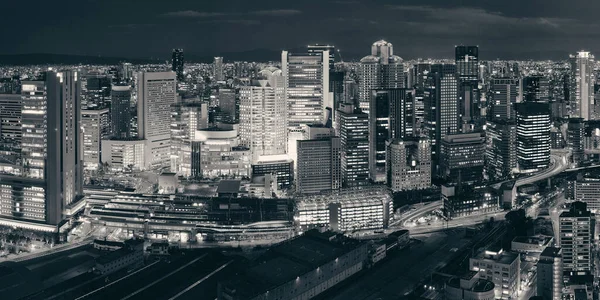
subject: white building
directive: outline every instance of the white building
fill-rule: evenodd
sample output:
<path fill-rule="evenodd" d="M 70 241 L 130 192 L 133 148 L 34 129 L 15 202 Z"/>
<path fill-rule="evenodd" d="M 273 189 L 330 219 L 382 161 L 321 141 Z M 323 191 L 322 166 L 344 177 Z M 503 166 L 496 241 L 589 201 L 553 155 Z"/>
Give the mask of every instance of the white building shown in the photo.
<path fill-rule="evenodd" d="M 109 137 L 110 133 L 109 108 L 94 110 L 81 110 L 81 119 L 83 135 L 83 167 L 87 170 L 97 170 L 101 160 L 101 141 Z"/>
<path fill-rule="evenodd" d="M 147 168 L 147 162 L 145 158 L 146 142 L 147 141 L 131 139 L 129 140 L 102 140 L 102 163 L 108 164 L 111 169 L 115 171 L 122 171 L 127 169 L 138 170 L 143 170 Z"/>
<path fill-rule="evenodd" d="M 571 84 L 569 104 L 570 104 L 570 116 L 582 118 L 587 121 L 591 118 L 592 109 L 592 105 L 594 102 L 594 85 L 595 81 L 594 70 L 594 61 L 595 57 L 589 52 L 581 51 L 574 55 L 570 55 L 571 69 Z"/>
<path fill-rule="evenodd" d="M 479 272 L 479 277 L 493 282 L 495 286 L 495 299 L 515 299 L 520 289 L 520 276 L 521 272 L 520 261 L 520 255 L 516 253 L 503 251 L 503 249 L 495 250 L 490 249 L 483 251 L 476 256 L 471 258 L 469 262 L 470 266 L 470 270 Z"/>

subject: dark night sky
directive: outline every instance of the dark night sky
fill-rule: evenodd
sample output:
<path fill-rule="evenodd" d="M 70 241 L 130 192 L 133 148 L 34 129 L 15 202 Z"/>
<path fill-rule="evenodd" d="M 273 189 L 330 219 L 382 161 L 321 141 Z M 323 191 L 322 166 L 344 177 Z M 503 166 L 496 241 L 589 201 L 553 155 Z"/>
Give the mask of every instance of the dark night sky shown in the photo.
<path fill-rule="evenodd" d="M 370 44 L 381 37 L 395 44 L 395 54 L 408 59 L 420 57 L 452 57 L 454 44 L 475 44 L 480 46 L 482 58 L 523 59 L 565 58 L 567 54 L 583 48 L 600 54 L 600 20 L 596 15 L 600 9 L 600 1 L 594 0 L 333 0 L 239 0 L 219 1 L 197 0 L 35 0 L 27 1 L 7 0 L 0 14 L 0 33 L 3 38 L 0 47 L 1 54 L 46 53 L 114 56 L 125 57 L 169 57 L 171 48 L 180 47 L 187 53 L 200 56 L 260 49 L 276 50 L 299 47 L 314 42 L 333 43 L 350 57 L 368 54 Z"/>

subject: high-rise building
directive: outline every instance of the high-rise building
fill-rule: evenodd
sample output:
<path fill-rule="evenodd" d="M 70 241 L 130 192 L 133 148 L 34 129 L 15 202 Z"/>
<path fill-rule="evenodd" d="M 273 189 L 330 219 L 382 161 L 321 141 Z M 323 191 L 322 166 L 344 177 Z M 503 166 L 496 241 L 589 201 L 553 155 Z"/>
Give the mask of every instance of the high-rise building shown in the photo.
<path fill-rule="evenodd" d="M 300 127 L 302 125 L 325 123 L 325 108 L 327 107 L 329 91 L 329 55 L 328 51 L 324 51 L 311 54 L 293 54 L 286 51 L 282 51 L 282 74 L 285 80 L 286 100 L 288 104 L 288 125 L 291 129 Z"/>
<path fill-rule="evenodd" d="M 594 84 L 595 80 L 594 71 L 594 61 L 595 57 L 589 52 L 581 51 L 574 55 L 570 55 L 571 69 L 569 98 L 570 116 L 582 118 L 587 121 L 589 120 L 592 112 L 592 105 L 594 102 Z"/>
<path fill-rule="evenodd" d="M 486 124 L 486 154 L 485 158 L 486 164 L 486 170 L 487 178 L 492 181 L 508 179 L 517 165 L 516 136 L 516 122 L 509 120 L 497 120 L 495 121 L 488 121 Z"/>
<path fill-rule="evenodd" d="M 583 118 L 570 118 L 568 122 L 567 129 L 567 145 L 571 148 L 572 154 L 573 163 L 578 164 L 584 162 L 585 154 L 584 152 L 585 148 L 584 141 L 585 143 L 585 123 Z"/>
<path fill-rule="evenodd" d="M 459 118 L 460 116 L 459 125 L 460 132 L 466 133 L 479 130 L 482 126 L 481 111 L 480 104 L 481 92 L 477 81 L 460 81 L 459 86 Z"/>
<path fill-rule="evenodd" d="M 458 133 L 459 112 L 458 95 L 458 80 L 455 65 L 441 64 L 431 65 L 431 71 L 428 75 L 425 85 L 424 105 L 425 129 L 425 135 L 428 136 L 432 143 L 433 166 L 436 170 L 439 163 L 439 158 L 441 141 L 445 136 Z"/>
<path fill-rule="evenodd" d="M 332 137 L 330 138 L 308 140 L 300 140 L 297 144 L 298 161 L 297 163 L 298 167 L 296 181 L 296 191 L 301 194 L 317 193 L 340 189 L 342 183 L 341 176 L 341 161 L 340 157 L 341 151 L 340 137 Z"/>
<path fill-rule="evenodd" d="M 178 81 L 183 82 L 184 80 L 184 54 L 183 49 L 173 49 L 172 54 L 172 66 L 171 70 L 176 73 L 176 77 Z"/>
<path fill-rule="evenodd" d="M 372 90 L 370 100 L 371 114 L 369 114 L 369 167 L 371 180 L 378 182 L 385 182 L 386 178 L 386 143 L 389 139 L 402 138 L 412 136 L 414 128 L 414 107 L 412 90 L 407 90 L 403 88 L 397 89 L 384 89 Z"/>
<path fill-rule="evenodd" d="M 549 107 L 548 103 L 527 102 L 529 103 L 520 103 L 516 104 L 517 140 L 517 161 L 519 169 L 523 172 L 532 172 L 541 170 L 547 168 L 550 163 L 550 135 L 551 121 Z"/>
<path fill-rule="evenodd" d="M 562 253 L 561 248 L 550 247 L 546 247 L 541 254 L 537 264 L 537 295 L 543 297 L 543 299 L 561 299 L 563 282 L 563 274 Z"/>
<path fill-rule="evenodd" d="M 461 81 L 477 81 L 479 77 L 479 50 L 478 46 L 464 46 L 455 46 L 455 61 L 457 68 L 457 72 Z"/>
<path fill-rule="evenodd" d="M 110 101 L 111 91 L 111 79 L 107 75 L 99 74 L 87 74 L 86 77 L 85 87 L 85 91 L 82 95 L 82 104 L 81 104 L 83 108 L 93 109 L 102 108 L 106 107 Z"/>
<path fill-rule="evenodd" d="M 455 183 L 463 182 L 464 183 L 472 183 L 481 181 L 484 167 L 485 145 L 485 138 L 479 133 L 468 133 L 466 134 L 458 134 L 445 136 L 441 143 L 440 168 L 440 177 Z"/>
<path fill-rule="evenodd" d="M 0 140 L 7 142 L 11 141 L 17 144 L 20 144 L 22 134 L 21 123 L 22 100 L 20 94 L 0 94 Z"/>
<path fill-rule="evenodd" d="M 329 70 L 332 71 L 334 70 L 335 58 L 335 46 L 331 45 L 327 45 L 316 44 L 312 45 L 308 45 L 307 47 L 307 51 L 309 54 L 313 54 L 321 53 L 321 55 L 324 51 L 328 51 Z"/>
<path fill-rule="evenodd" d="M 105 107 L 104 109 L 88 110 L 81 110 L 81 127 L 83 131 L 83 138 L 82 142 L 83 152 L 83 167 L 87 170 L 97 170 L 99 165 L 101 162 L 101 141 L 110 137 L 110 131 L 111 127 L 109 109 Z"/>
<path fill-rule="evenodd" d="M 550 92 L 550 88 L 548 78 L 542 75 L 534 75 L 525 77 L 521 81 L 521 88 L 522 98 L 523 102 L 549 102 Z"/>
<path fill-rule="evenodd" d="M 206 103 L 194 102 L 189 102 L 183 101 L 171 105 L 171 120 L 170 131 L 171 137 L 170 166 L 171 172 L 174 172 L 185 177 L 192 177 L 192 164 L 193 158 L 192 143 L 196 138 L 196 134 L 198 130 L 208 128 L 208 107 Z"/>
<path fill-rule="evenodd" d="M 370 100 L 371 90 L 376 89 L 380 89 L 401 88 L 405 87 L 404 80 L 404 70 L 402 58 L 393 54 L 393 45 L 387 41 L 381 40 L 374 43 L 371 48 L 371 54 L 361 59 L 358 68 L 359 85 L 358 86 L 359 107 L 363 112 L 368 114 L 370 111 Z"/>
<path fill-rule="evenodd" d="M 586 203 L 578 201 L 572 203 L 569 211 L 562 212 L 559 217 L 559 244 L 562 249 L 563 268 L 565 272 L 591 271 L 593 265 L 592 260 L 593 256 L 592 251 L 593 241 L 595 226 L 595 217 L 587 208 Z"/>
<path fill-rule="evenodd" d="M 492 103 L 492 119 L 515 119 L 514 106 L 517 101 L 518 92 L 517 85 L 517 80 L 512 78 L 493 78 L 491 87 L 492 93 L 491 101 Z"/>
<path fill-rule="evenodd" d="M 222 119 L 224 122 L 237 123 L 239 122 L 239 113 L 240 105 L 238 93 L 237 94 L 236 89 L 228 88 L 219 88 L 218 96 L 219 100 L 219 107 L 222 114 L 223 114 Z"/>
<path fill-rule="evenodd" d="M 387 142 L 387 154 L 386 159 L 387 181 L 388 185 L 393 192 L 420 189 L 425 189 L 431 187 L 431 148 L 430 141 L 425 138 L 408 137 L 403 139 L 394 139 Z"/>
<path fill-rule="evenodd" d="M 63 72 L 46 72 L 44 81 L 22 81 L 22 147 L 23 177 L 3 176 L 0 191 L 0 208 L 1 224 L 10 226 L 49 230 L 20 222 L 10 222 L 14 220 L 39 222 L 55 226 L 61 223 L 64 218 L 65 209 L 79 200 L 82 193 L 83 178 L 81 144 L 80 83 L 76 72 L 67 71 Z"/>
<path fill-rule="evenodd" d="M 132 118 L 131 113 L 131 86 L 125 85 L 126 86 L 112 85 L 111 106 L 110 112 L 111 116 L 110 125 L 112 138 L 123 139 L 129 138 L 131 134 L 131 122 Z"/>
<path fill-rule="evenodd" d="M 431 64 L 427 63 L 419 63 L 414 65 L 410 72 L 412 78 L 411 82 L 408 86 L 408 88 L 414 88 L 415 97 L 414 102 L 415 124 L 416 133 L 420 133 L 420 129 L 425 123 L 425 88 L 429 74 L 431 70 Z"/>
<path fill-rule="evenodd" d="M 342 187 L 357 187 L 367 185 L 369 181 L 369 128 L 368 115 L 355 108 L 351 105 L 342 104 L 338 110 L 340 131 L 341 149 Z"/>
<path fill-rule="evenodd" d="M 147 145 L 146 148 L 145 161 L 151 168 L 170 167 L 170 124 L 171 118 L 170 105 L 176 102 L 176 80 L 174 72 L 140 72 L 138 75 L 137 91 L 138 111 L 137 115 L 138 123 L 138 138 L 146 141 Z"/>
<path fill-rule="evenodd" d="M 237 125 L 231 125 L 222 128 L 218 127 L 214 127 L 206 129 L 198 130 L 196 134 L 196 141 L 200 142 L 200 149 L 196 150 L 192 141 L 192 176 L 195 176 L 196 168 L 195 153 L 199 151 L 200 169 L 203 178 L 233 177 L 238 178 L 249 177 L 251 173 L 250 149 L 240 144 Z"/>
<path fill-rule="evenodd" d="M 264 78 L 252 82 L 252 85 L 240 87 L 240 133 L 241 143 L 251 149 L 252 157 L 254 162 L 259 156 L 270 155 L 285 154 L 287 145 L 287 108 L 283 78 L 281 70 L 273 68 L 260 71 Z"/>
<path fill-rule="evenodd" d="M 213 75 L 216 81 L 222 81 L 226 78 L 224 78 L 223 65 L 223 57 L 214 57 L 213 68 Z"/>

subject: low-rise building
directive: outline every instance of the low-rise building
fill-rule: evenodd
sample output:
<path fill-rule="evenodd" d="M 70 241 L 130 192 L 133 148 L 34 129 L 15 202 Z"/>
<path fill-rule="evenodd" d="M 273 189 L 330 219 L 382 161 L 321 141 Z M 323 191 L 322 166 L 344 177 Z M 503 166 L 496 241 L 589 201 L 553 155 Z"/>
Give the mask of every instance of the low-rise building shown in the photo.
<path fill-rule="evenodd" d="M 135 268 L 144 265 L 143 240 L 134 240 L 127 240 L 124 247 L 118 250 L 112 251 L 104 255 L 97 258 L 94 270 L 97 274 L 106 275 L 125 268 Z"/>
<path fill-rule="evenodd" d="M 490 248 L 481 252 L 474 257 L 470 258 L 470 270 L 479 272 L 480 278 L 494 282 L 495 299 L 501 299 L 517 298 L 517 294 L 520 289 L 520 276 L 521 272 L 520 261 L 520 255 L 517 253 L 504 251 L 502 248 Z"/>
<path fill-rule="evenodd" d="M 442 190 L 443 209 L 445 215 L 450 218 L 461 217 L 470 215 L 483 214 L 497 211 L 501 208 L 499 198 L 496 191 L 490 188 L 472 188 L 469 186 L 462 186 L 443 185 Z"/>
<path fill-rule="evenodd" d="M 95 249 L 97 249 L 103 251 L 113 251 L 118 250 L 124 247 L 126 245 L 122 242 L 118 241 L 95 239 L 93 243 L 94 250 Z"/>
<path fill-rule="evenodd" d="M 523 253 L 541 253 L 548 247 L 552 245 L 554 240 L 553 237 L 546 236 L 540 235 L 534 236 L 518 236 L 513 239 L 511 243 L 511 250 L 516 252 Z"/>
<path fill-rule="evenodd" d="M 453 277 L 448 280 L 445 285 L 445 300 L 461 300 L 465 299 L 472 300 L 490 300 L 495 299 L 495 284 L 488 280 L 480 279 L 477 272 L 471 271 L 460 277 Z"/>

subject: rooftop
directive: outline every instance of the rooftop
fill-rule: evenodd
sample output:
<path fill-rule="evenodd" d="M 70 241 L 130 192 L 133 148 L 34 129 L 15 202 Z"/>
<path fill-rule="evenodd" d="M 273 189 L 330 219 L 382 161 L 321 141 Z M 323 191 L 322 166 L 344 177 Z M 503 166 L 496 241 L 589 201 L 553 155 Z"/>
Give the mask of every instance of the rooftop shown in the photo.
<path fill-rule="evenodd" d="M 221 180 L 219 183 L 217 190 L 217 193 L 221 194 L 222 193 L 239 193 L 240 191 L 241 181 L 239 180 Z"/>
<path fill-rule="evenodd" d="M 561 253 L 560 252 L 561 248 L 553 247 L 546 247 L 542 252 L 540 256 L 543 257 L 561 257 Z"/>

